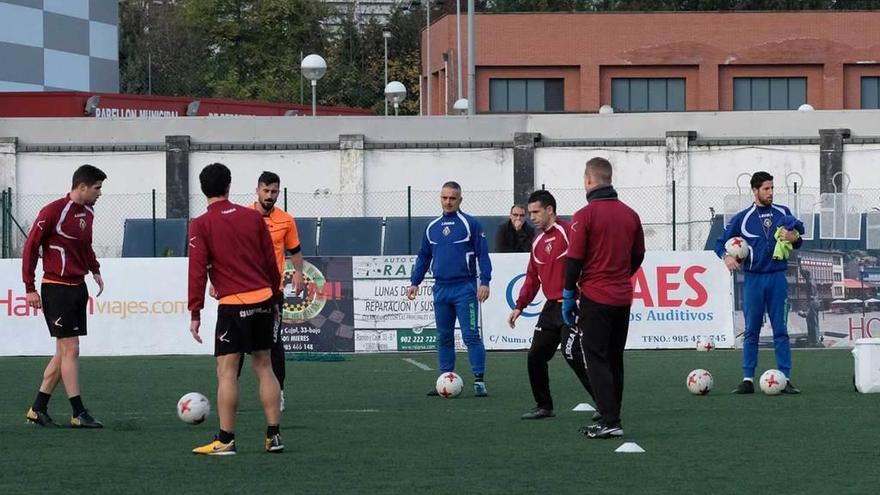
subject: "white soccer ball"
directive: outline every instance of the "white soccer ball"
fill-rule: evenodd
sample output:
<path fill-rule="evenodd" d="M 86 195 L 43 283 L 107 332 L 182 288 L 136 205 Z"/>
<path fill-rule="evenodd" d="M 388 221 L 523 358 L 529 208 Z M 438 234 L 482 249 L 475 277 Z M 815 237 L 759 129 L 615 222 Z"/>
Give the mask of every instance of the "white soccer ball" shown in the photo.
<path fill-rule="evenodd" d="M 695 395 L 705 395 L 709 393 L 713 387 L 714 381 L 713 376 L 707 370 L 701 369 L 695 369 L 688 374 L 686 382 L 686 386 L 691 393 Z"/>
<path fill-rule="evenodd" d="M 185 422 L 193 425 L 202 423 L 208 416 L 210 412 L 210 402 L 205 396 L 197 392 L 190 392 L 181 397 L 177 404 L 177 414 L 180 419 Z"/>
<path fill-rule="evenodd" d="M 436 383 L 436 391 L 441 397 L 448 398 L 453 398 L 458 396 L 462 392 L 463 386 L 463 381 L 460 376 L 453 372 L 446 372 L 439 376 Z"/>
<path fill-rule="evenodd" d="M 713 351 L 715 347 L 714 339 L 710 336 L 699 336 L 696 341 L 696 351 L 706 352 Z"/>
<path fill-rule="evenodd" d="M 762 374 L 759 381 L 760 389 L 767 395 L 776 395 L 780 394 L 787 384 L 787 378 L 781 371 L 774 369 L 769 369 Z"/>
<path fill-rule="evenodd" d="M 739 262 L 745 260 L 749 255 L 749 245 L 744 238 L 736 236 L 727 240 L 725 244 L 725 249 L 727 254 L 735 258 Z"/>

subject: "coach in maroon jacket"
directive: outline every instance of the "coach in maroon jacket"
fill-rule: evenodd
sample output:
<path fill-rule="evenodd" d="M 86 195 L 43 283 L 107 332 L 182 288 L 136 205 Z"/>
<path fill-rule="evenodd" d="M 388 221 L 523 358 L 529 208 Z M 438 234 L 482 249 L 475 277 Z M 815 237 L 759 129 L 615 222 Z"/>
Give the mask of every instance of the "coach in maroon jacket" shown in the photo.
<path fill-rule="evenodd" d="M 271 367 L 270 354 L 276 321 L 280 279 L 271 238 L 261 214 L 251 208 L 231 203 L 228 199 L 231 177 L 229 169 L 223 164 L 215 163 L 204 167 L 199 176 L 201 188 L 208 199 L 207 212 L 192 221 L 189 233 L 189 278 L 188 295 L 191 318 L 190 330 L 195 340 L 200 342 L 200 312 L 204 305 L 207 276 L 211 280 L 219 302 L 217 322 L 214 339 L 214 353 L 217 358 L 219 435 L 211 442 L 192 451 L 197 454 L 233 456 L 236 452 L 234 433 L 238 400 L 238 367 L 242 352 L 250 353 L 260 383 L 259 392 L 268 425 L 265 446 L 267 452 L 283 452 L 280 431 L 280 387 Z"/>
<path fill-rule="evenodd" d="M 84 278 L 90 271 L 99 287 L 98 296 L 103 292 L 104 284 L 92 245 L 93 207 L 100 196 L 105 173 L 93 166 L 84 164 L 73 173 L 72 188 L 68 195 L 45 206 L 34 221 L 23 250 L 22 272 L 28 306 L 38 309 L 42 308 L 50 335 L 56 339 L 55 353 L 46 367 L 36 400 L 25 416 L 28 422 L 48 427 L 57 426 L 48 414 L 49 399 L 59 380 L 63 381 L 73 412 L 69 425 L 78 428 L 102 428 L 102 424 L 91 416 L 82 403 L 78 378 L 79 364 L 79 337 L 87 335 L 87 309 L 89 297 Z M 43 272 L 39 294 L 36 290 L 35 271 L 39 258 L 42 249 Z"/>
<path fill-rule="evenodd" d="M 631 305 L 633 299 L 631 278 L 643 261 L 645 251 L 643 230 L 638 214 L 619 200 L 611 184 L 612 166 L 608 160 L 596 157 L 586 163 L 584 181 L 588 204 L 573 215 L 563 295 L 562 315 L 567 324 L 574 324 L 576 310 L 576 288 L 580 289 L 578 326 L 582 333 L 587 360 L 589 377 L 601 418 L 597 424 L 578 430 L 591 438 L 610 438 L 623 436 L 620 414 L 624 382 L 623 354 L 627 336 Z"/>
<path fill-rule="evenodd" d="M 533 410 L 522 415 L 521 419 L 540 419 L 554 416 L 552 398 L 549 385 L 548 363 L 561 343 L 563 355 L 588 394 L 592 395 L 580 334 L 575 327 L 564 324 L 560 310 L 566 262 L 569 246 L 569 223 L 559 220 L 556 214 L 556 200 L 549 191 L 539 190 L 532 193 L 528 200 L 528 210 L 532 222 L 541 231 L 532 243 L 531 254 L 524 282 L 513 310 L 508 319 L 509 326 L 514 329 L 516 320 L 535 297 L 539 289 L 543 292 L 546 301 L 537 322 L 528 355 L 527 364 L 530 383 L 536 406 Z"/>

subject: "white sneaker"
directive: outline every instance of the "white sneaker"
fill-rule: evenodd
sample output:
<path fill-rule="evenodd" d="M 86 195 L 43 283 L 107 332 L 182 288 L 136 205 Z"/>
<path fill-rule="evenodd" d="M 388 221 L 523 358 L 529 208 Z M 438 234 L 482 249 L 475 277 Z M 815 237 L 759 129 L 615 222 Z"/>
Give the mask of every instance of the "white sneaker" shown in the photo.
<path fill-rule="evenodd" d="M 284 392 L 283 389 L 280 393 L 280 410 L 282 413 L 285 409 L 285 401 Z"/>

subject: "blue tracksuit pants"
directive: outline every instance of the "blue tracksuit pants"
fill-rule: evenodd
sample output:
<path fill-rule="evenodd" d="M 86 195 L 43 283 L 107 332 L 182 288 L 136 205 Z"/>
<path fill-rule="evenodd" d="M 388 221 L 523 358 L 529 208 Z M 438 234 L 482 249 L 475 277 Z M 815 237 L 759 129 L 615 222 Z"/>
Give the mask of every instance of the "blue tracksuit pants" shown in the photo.
<path fill-rule="evenodd" d="M 789 337 L 787 329 L 788 303 L 788 287 L 784 271 L 766 273 L 745 272 L 743 296 L 743 307 L 745 323 L 745 329 L 743 345 L 743 377 L 754 378 L 757 364 L 759 336 L 766 312 L 772 327 L 776 362 L 778 368 L 786 377 L 790 377 L 791 365 L 791 355 Z"/>
<path fill-rule="evenodd" d="M 463 340 L 466 346 L 471 367 L 474 374 L 483 374 L 485 369 L 485 349 L 479 327 L 478 306 L 475 283 L 465 282 L 460 284 L 450 285 L 441 285 L 435 283 L 433 291 L 435 316 L 438 335 L 438 352 L 439 368 L 441 372 L 454 371 L 455 361 L 454 326 L 457 317 L 460 326 Z"/>

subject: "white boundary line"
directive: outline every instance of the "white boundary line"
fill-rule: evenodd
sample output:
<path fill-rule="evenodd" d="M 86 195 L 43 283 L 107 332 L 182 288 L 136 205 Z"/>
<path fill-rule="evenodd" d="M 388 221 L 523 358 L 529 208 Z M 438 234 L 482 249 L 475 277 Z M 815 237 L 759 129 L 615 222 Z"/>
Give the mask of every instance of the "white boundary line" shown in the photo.
<path fill-rule="evenodd" d="M 425 371 L 430 371 L 433 369 L 432 368 L 425 364 L 413 359 L 409 358 L 403 358 L 402 360 L 411 364 Z"/>

